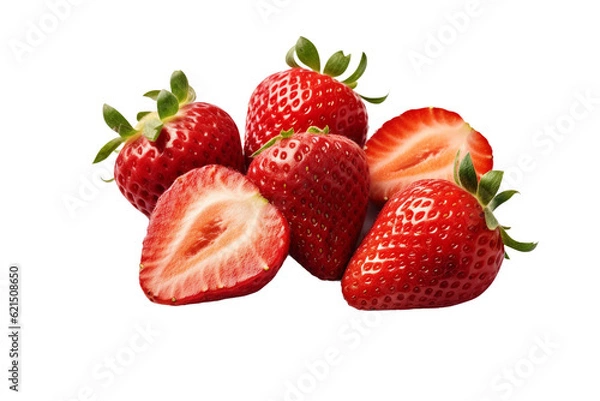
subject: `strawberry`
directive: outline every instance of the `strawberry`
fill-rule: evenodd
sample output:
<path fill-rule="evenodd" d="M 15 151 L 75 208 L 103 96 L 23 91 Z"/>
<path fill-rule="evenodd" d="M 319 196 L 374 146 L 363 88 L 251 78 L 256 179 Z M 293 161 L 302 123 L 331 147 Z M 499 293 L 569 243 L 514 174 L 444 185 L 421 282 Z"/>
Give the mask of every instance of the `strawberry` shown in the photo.
<path fill-rule="evenodd" d="M 377 204 L 382 205 L 396 192 L 406 187 L 416 180 L 429 178 L 452 179 L 453 173 L 454 157 L 459 151 L 463 154 L 470 153 L 478 178 L 493 168 L 492 149 L 485 137 L 465 122 L 459 114 L 440 108 L 429 107 L 409 110 L 383 124 L 366 142 L 365 150 L 371 175 L 371 199 Z"/>
<path fill-rule="evenodd" d="M 295 45 L 287 54 L 286 61 L 290 69 L 275 73 L 267 77 L 255 88 L 249 100 L 246 120 L 244 150 L 248 165 L 252 159 L 251 155 L 264 145 L 269 139 L 276 136 L 282 131 L 294 130 L 298 132 L 306 131 L 310 126 L 330 127 L 333 132 L 350 138 L 362 147 L 365 143 L 368 129 L 368 116 L 364 101 L 375 103 L 383 102 L 386 97 L 368 98 L 357 94 L 354 90 L 367 65 L 367 56 L 363 53 L 357 70 L 341 82 L 335 79 L 346 72 L 351 58 L 338 51 L 330 57 L 322 72 L 319 54 L 314 44 L 304 37 L 300 37 Z M 305 67 L 301 67 L 295 59 L 294 54 Z"/>
<path fill-rule="evenodd" d="M 147 216 L 151 214 L 159 197 L 173 182 L 179 176 L 192 169 L 209 164 L 220 164 L 241 171 L 245 169 L 240 133 L 233 119 L 222 109 L 209 103 L 195 102 L 195 93 L 189 85 L 185 73 L 176 70 L 171 77 L 171 90 L 151 91 L 144 95 L 157 101 L 157 112 L 143 112 L 138 114 L 139 124 L 134 129 L 117 110 L 105 104 L 103 108 L 104 120 L 120 136 L 110 141 L 99 151 L 93 163 L 97 163 L 105 159 L 120 146 L 123 145 L 115 162 L 114 175 L 118 187 L 123 195 L 139 210 Z"/>
<path fill-rule="evenodd" d="M 505 257 L 505 245 L 523 252 L 533 250 L 537 244 L 517 242 L 507 234 L 507 228 L 500 225 L 492 212 L 517 192 L 510 190 L 497 194 L 502 178 L 502 172 L 493 170 L 485 174 L 479 182 L 470 155 L 461 162 L 456 183 L 441 179 L 426 179 L 416 181 L 403 190 L 395 193 L 383 207 L 374 224 L 350 261 L 341 283 L 343 295 L 349 305 L 359 309 L 395 309 L 428 308 L 450 306 L 471 300 L 482 294 L 493 282 Z"/>
<path fill-rule="evenodd" d="M 339 280 L 356 246 L 367 211 L 369 186 L 368 168 L 363 150 L 348 138 L 312 128 L 307 132 L 297 133 L 285 131 L 264 146 L 248 168 L 247 177 L 258 186 L 262 194 L 283 213 L 290 225 L 291 231 L 290 255 L 313 275 L 323 280 Z"/>
<path fill-rule="evenodd" d="M 209 301 L 240 296 L 256 292 L 267 284 L 276 274 L 287 256 L 290 237 L 288 224 L 282 214 L 260 195 L 258 188 L 239 172 L 220 165 L 209 165 L 189 171 L 177 178 L 170 188 L 160 197 L 150 219 L 142 251 L 139 276 L 141 287 L 150 300 L 160 304 L 177 305 Z"/>

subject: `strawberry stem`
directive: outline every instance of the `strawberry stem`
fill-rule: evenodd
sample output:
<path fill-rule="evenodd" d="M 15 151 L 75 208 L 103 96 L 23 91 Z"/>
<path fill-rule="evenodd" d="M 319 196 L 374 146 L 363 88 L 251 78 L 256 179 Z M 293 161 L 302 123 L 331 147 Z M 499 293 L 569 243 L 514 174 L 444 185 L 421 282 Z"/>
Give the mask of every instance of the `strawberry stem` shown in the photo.
<path fill-rule="evenodd" d="M 185 74 L 181 71 L 176 71 L 171 74 L 170 83 L 171 91 L 163 90 L 152 90 L 145 93 L 144 96 L 156 101 L 157 105 L 157 112 L 145 111 L 138 113 L 136 117 L 138 124 L 135 129 L 121 113 L 112 107 L 106 104 L 103 105 L 103 117 L 106 123 L 111 129 L 119 134 L 119 137 L 112 139 L 103 146 L 97 154 L 93 162 L 96 163 L 103 161 L 113 152 L 118 151 L 119 146 L 131 138 L 137 135 L 142 135 L 149 140 L 153 142 L 157 140 L 166 121 L 177 114 L 183 105 L 193 102 L 196 97 L 195 92 L 189 83 Z"/>
<path fill-rule="evenodd" d="M 346 55 L 340 50 L 333 54 L 326 63 L 322 72 L 321 69 L 321 63 L 319 54 L 317 48 L 311 41 L 304 37 L 300 36 L 296 43 L 287 53 L 285 58 L 286 64 L 292 68 L 302 68 L 300 63 L 312 70 L 334 78 L 339 77 L 347 71 L 351 59 L 351 55 Z M 360 77 L 364 74 L 367 66 L 367 56 L 362 52 L 359 64 L 354 72 L 345 79 L 340 82 L 346 85 L 352 89 L 356 88 Z M 358 94 L 363 100 L 370 103 L 377 104 L 381 103 L 386 99 L 388 95 L 380 97 L 368 97 Z M 300 62 L 299 64 L 296 60 L 296 56 Z"/>
<path fill-rule="evenodd" d="M 326 126 L 322 129 L 318 127 L 314 126 L 310 126 L 307 130 L 306 132 L 309 133 L 319 135 L 325 135 L 329 134 L 330 131 L 328 126 Z"/>
<path fill-rule="evenodd" d="M 268 141 L 259 149 L 250 156 L 253 158 L 257 156 L 265 150 L 271 147 L 283 139 L 292 137 L 295 133 L 293 128 L 289 130 L 282 130 L 279 135 L 273 137 Z M 326 126 L 322 129 L 315 126 L 310 126 L 305 132 L 317 135 L 325 135 L 329 134 L 329 128 L 330 127 Z"/>
<path fill-rule="evenodd" d="M 146 117 L 143 121 L 142 127 L 142 131 L 144 136 L 145 137 L 152 142 L 155 142 L 158 138 L 163 128 L 163 124 L 161 120 L 153 113 Z"/>
<path fill-rule="evenodd" d="M 491 170 L 486 173 L 478 180 L 476 171 L 471 157 L 468 153 L 459 164 L 460 156 L 458 152 L 455 161 L 454 178 L 458 186 L 466 190 L 476 198 L 483 208 L 486 224 L 489 230 L 495 230 L 499 228 L 504 245 L 515 250 L 523 252 L 530 252 L 536 248 L 537 243 L 531 242 L 520 242 L 515 240 L 507 233 L 508 227 L 500 225 L 493 212 L 497 207 L 509 200 L 512 196 L 518 192 L 514 190 L 509 190 L 498 193 L 502 181 L 503 175 L 503 171 Z M 506 252 L 504 256 L 508 259 Z"/>
<path fill-rule="evenodd" d="M 283 139 L 291 137 L 294 133 L 294 129 L 293 128 L 287 131 L 283 130 L 282 130 L 280 134 L 276 136 L 273 137 L 268 141 L 260 148 L 251 155 L 252 159 L 253 158 L 257 156 L 265 150 L 271 147 L 276 143 Z"/>

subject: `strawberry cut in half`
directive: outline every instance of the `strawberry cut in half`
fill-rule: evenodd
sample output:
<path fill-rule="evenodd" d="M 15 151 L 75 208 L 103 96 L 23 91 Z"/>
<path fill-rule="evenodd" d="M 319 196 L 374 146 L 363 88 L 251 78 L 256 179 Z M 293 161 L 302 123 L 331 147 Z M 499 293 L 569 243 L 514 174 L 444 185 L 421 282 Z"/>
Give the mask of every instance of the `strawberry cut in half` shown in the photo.
<path fill-rule="evenodd" d="M 283 215 L 262 196 L 257 187 L 241 173 L 220 165 L 209 165 L 189 171 L 176 179 L 172 186 L 160 197 L 150 219 L 142 251 L 139 276 L 141 288 L 150 300 L 159 304 L 178 305 L 210 301 L 246 295 L 257 291 L 271 281 L 282 265 L 288 253 L 290 238 L 289 226 Z"/>
<path fill-rule="evenodd" d="M 457 113 L 440 108 L 430 107 L 409 110 L 383 124 L 366 142 L 365 148 L 371 176 L 371 200 L 381 206 L 396 192 L 405 188 L 415 181 L 422 179 L 442 179 L 453 180 L 454 160 L 457 153 L 470 153 L 478 178 L 493 168 L 493 157 L 491 145 L 482 134 L 475 130 Z"/>

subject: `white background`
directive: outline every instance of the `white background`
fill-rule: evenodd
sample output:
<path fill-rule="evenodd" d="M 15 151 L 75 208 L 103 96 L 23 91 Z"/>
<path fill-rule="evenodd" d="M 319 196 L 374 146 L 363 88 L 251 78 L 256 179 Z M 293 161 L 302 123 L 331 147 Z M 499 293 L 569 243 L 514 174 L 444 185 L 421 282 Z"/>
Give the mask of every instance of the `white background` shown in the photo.
<path fill-rule="evenodd" d="M 1 320 L 4 333 L 8 326 L 7 271 L 12 262 L 20 265 L 22 273 L 21 392 L 8 391 L 8 336 L 0 336 L 0 398 L 41 401 L 146 399 L 279 401 L 284 400 L 458 400 L 463 401 L 599 399 L 600 350 L 597 320 L 600 302 L 596 195 L 600 120 L 600 60 L 598 56 L 599 20 L 591 2 L 582 0 L 538 2 L 488 0 L 329 2 L 323 0 L 173 1 L 3 1 L 0 7 L 1 95 L 0 168 L 2 184 L 0 216 Z M 274 280 L 260 292 L 243 298 L 181 307 L 156 306 L 146 299 L 137 282 L 138 263 L 147 220 L 123 199 L 114 184 L 103 184 L 98 177 L 111 178 L 111 164 L 91 165 L 97 150 L 114 135 L 102 122 L 101 107 L 106 101 L 131 119 L 150 104 L 141 95 L 147 90 L 167 87 L 171 71 L 183 69 L 201 99 L 226 108 L 243 132 L 247 102 L 254 87 L 267 75 L 286 68 L 283 57 L 300 34 L 312 39 L 324 57 L 342 48 L 356 57 L 365 50 L 370 64 L 357 90 L 368 97 L 391 93 L 384 105 L 369 106 L 371 133 L 385 121 L 412 107 L 437 106 L 454 110 L 488 138 L 495 151 L 495 168 L 507 170 L 509 183 L 522 193 L 499 211 L 501 223 L 512 226 L 516 239 L 540 241 L 538 249 L 530 254 L 513 253 L 489 291 L 472 302 L 447 309 L 361 313 L 345 305 L 338 283 L 318 281 L 289 259 Z"/>

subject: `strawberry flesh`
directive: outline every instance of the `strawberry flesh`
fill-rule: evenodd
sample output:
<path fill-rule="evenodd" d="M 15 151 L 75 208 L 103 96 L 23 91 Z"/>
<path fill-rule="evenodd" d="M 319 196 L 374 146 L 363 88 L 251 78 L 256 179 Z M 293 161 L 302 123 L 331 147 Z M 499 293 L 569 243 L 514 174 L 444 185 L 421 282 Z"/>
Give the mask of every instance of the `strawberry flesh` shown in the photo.
<path fill-rule="evenodd" d="M 155 209 L 151 216 L 146 236 L 144 240 L 140 268 L 140 284 L 148 298 L 157 303 L 175 305 L 203 302 L 245 295 L 258 291 L 274 277 L 286 258 L 289 246 L 289 227 L 283 215 L 260 195 L 258 188 L 238 172 L 223 166 L 210 165 L 190 171 L 179 177 L 159 199 Z"/>
<path fill-rule="evenodd" d="M 410 110 L 384 123 L 367 142 L 365 147 L 371 176 L 371 199 L 378 204 L 383 204 L 396 192 L 404 188 L 413 182 L 422 179 L 442 179 L 453 180 L 455 158 L 458 151 L 462 156 L 470 152 L 478 178 L 493 168 L 492 149 L 485 137 L 475 130 L 456 113 L 439 108 L 430 107 Z"/>

